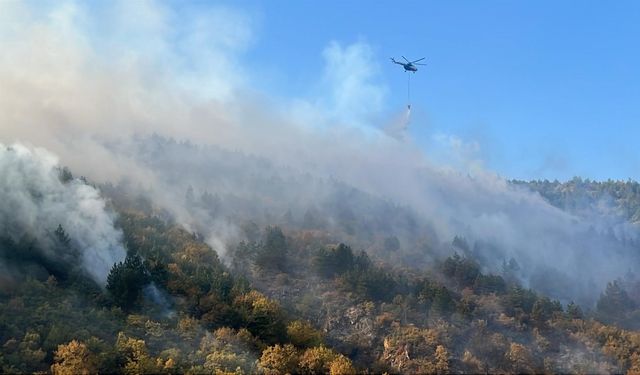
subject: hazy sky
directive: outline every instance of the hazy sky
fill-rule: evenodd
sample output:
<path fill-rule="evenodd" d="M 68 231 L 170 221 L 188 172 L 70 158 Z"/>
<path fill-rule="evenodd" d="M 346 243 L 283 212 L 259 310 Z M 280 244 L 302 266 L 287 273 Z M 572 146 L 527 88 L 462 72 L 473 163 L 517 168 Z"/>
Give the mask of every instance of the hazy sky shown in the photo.
<path fill-rule="evenodd" d="M 389 57 L 427 58 L 429 64 L 412 77 L 413 122 L 410 127 L 411 135 L 426 148 L 437 147 L 433 139 L 453 135 L 478 146 L 476 151 L 489 167 L 508 178 L 569 178 L 575 175 L 599 179 L 640 179 L 640 153 L 636 144 L 640 134 L 640 2 L 632 1 L 370 1 L 234 1 L 253 18 L 254 41 L 243 57 L 245 64 L 262 77 L 256 84 L 265 90 L 284 96 L 311 96 L 323 65 L 323 51 L 331 40 L 346 45 L 356 42 L 366 43 L 372 50 L 371 58 L 376 70 L 371 80 L 384 89 L 383 113 L 398 111 L 405 103 L 407 81 L 401 67 L 390 63 Z M 363 69 L 356 65 L 348 69 Z"/>
<path fill-rule="evenodd" d="M 428 65 L 411 77 L 412 112 L 406 140 L 417 144 L 433 161 L 454 164 L 479 164 L 507 178 L 549 178 L 568 179 L 575 175 L 596 179 L 640 179 L 640 154 L 635 144 L 640 137 L 640 48 L 640 2 L 634 1 L 354 1 L 264 1 L 242 0 L 230 2 L 184 1 L 5 1 L 0 3 L 0 36 L 6 52 L 0 56 L 0 64 L 8 82 L 25 82 L 45 93 L 80 87 L 78 98 L 103 91 L 109 84 L 137 82 L 152 103 L 173 95 L 167 87 L 180 87 L 225 102 L 230 97 L 248 104 L 255 98 L 303 123 L 355 124 L 361 128 L 384 129 L 399 121 L 407 104 L 407 75 L 389 57 L 427 58 Z M 113 108 L 133 108 L 146 116 L 138 90 L 121 89 L 134 100 L 111 94 L 90 103 L 111 114 L 107 100 L 121 100 Z M 5 101 L 15 116 L 2 126 L 19 127 L 20 112 L 12 102 L 18 94 L 7 89 Z M 45 106 L 73 96 L 58 93 L 45 100 Z M 114 78 L 87 79 L 81 74 L 97 77 L 107 69 Z M 169 99 L 180 105 L 180 92 Z M 169 115 L 176 111 L 165 105 Z"/>

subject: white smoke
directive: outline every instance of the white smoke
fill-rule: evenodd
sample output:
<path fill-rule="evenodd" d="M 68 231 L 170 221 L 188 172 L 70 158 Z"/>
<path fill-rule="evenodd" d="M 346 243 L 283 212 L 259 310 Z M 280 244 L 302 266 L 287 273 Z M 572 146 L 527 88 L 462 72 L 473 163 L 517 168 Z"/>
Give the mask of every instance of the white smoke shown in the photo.
<path fill-rule="evenodd" d="M 122 233 L 114 227 L 114 218 L 105 210 L 105 202 L 100 196 L 97 190 L 77 178 L 64 183 L 60 180 L 60 169 L 57 158 L 49 152 L 39 148 L 29 148 L 18 143 L 8 147 L 0 144 L 0 228 L 0 233 L 18 241 L 24 234 L 33 237 L 46 248 L 50 243 L 52 233 L 60 224 L 70 237 L 72 246 L 80 250 L 82 258 L 77 260 L 91 277 L 102 286 L 106 283 L 107 276 L 113 264 L 124 259 L 125 251 L 121 243 Z M 53 258 L 63 254 L 48 254 Z"/>
<path fill-rule="evenodd" d="M 0 2 L 0 118 L 0 141 L 27 141 L 52 150 L 72 169 L 99 181 L 114 181 L 125 176 L 145 187 L 153 187 L 154 200 L 170 208 L 182 223 L 195 227 L 200 218 L 183 208 L 185 186 L 192 184 L 197 192 L 236 191 L 251 199 L 258 210 L 273 203 L 258 193 L 275 185 L 256 185 L 250 176 L 244 180 L 228 177 L 235 173 L 233 168 L 213 170 L 201 152 L 152 156 L 156 163 L 148 163 L 133 136 L 147 137 L 154 133 L 180 141 L 187 140 L 199 145 L 214 145 L 266 158 L 274 165 L 299 171 L 300 180 L 309 175 L 340 180 L 371 194 L 411 207 L 431 222 L 442 242 L 460 234 L 469 240 L 495 244 L 500 250 L 478 249 L 492 265 L 514 256 L 531 277 L 539 269 L 553 269 L 566 274 L 574 285 L 604 285 L 638 263 L 629 252 L 614 252 L 615 243 L 591 240 L 583 235 L 599 218 L 577 218 L 549 205 L 539 196 L 512 186 L 471 157 L 467 146 L 448 136 L 440 137 L 452 150 L 437 159 L 407 139 L 402 143 L 379 130 L 385 126 L 367 126 L 380 112 L 386 90 L 376 82 L 377 65 L 372 49 L 362 42 L 345 46 L 332 41 L 322 54 L 327 65 L 320 85 L 332 86 L 316 98 L 274 98 L 251 88 L 248 83 L 257 79 L 240 64 L 240 58 L 253 40 L 252 18 L 240 11 L 212 5 L 207 12 L 185 13 L 151 1 L 136 2 L 124 1 L 109 9 L 89 10 L 74 1 L 36 9 L 23 2 Z M 234 227 L 223 221 L 213 221 L 199 226 L 216 226 L 205 235 L 209 243 L 221 248 Z M 281 194 L 284 202 L 292 197 L 310 202 L 323 195 L 320 184 L 307 191 Z M 116 248 L 118 234 L 102 228 L 102 248 Z M 390 130 L 402 139 L 409 117 L 409 111 Z M 82 236 L 81 223 L 66 220 L 63 224 L 73 236 Z M 454 160 L 455 168 L 445 166 L 439 160 Z M 104 227 L 111 228 L 109 217 L 103 217 Z"/>

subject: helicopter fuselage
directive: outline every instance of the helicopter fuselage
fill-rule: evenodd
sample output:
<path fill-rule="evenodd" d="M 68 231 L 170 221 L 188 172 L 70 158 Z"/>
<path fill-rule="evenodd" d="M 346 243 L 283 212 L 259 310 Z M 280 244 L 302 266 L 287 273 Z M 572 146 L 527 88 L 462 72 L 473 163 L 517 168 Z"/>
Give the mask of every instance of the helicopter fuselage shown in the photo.
<path fill-rule="evenodd" d="M 406 72 L 407 71 L 416 72 L 418 70 L 416 66 L 410 63 L 408 64 L 404 64 L 403 66 Z"/>
<path fill-rule="evenodd" d="M 418 69 L 416 65 L 426 65 L 424 64 L 415 64 L 419 61 L 425 60 L 424 59 L 424 57 L 415 61 L 410 61 L 403 56 L 403 57 L 406 62 L 407 63 L 399 62 L 401 61 L 396 61 L 392 56 L 391 60 L 392 62 L 399 65 L 402 65 L 405 71 L 415 72 L 419 70 Z"/>

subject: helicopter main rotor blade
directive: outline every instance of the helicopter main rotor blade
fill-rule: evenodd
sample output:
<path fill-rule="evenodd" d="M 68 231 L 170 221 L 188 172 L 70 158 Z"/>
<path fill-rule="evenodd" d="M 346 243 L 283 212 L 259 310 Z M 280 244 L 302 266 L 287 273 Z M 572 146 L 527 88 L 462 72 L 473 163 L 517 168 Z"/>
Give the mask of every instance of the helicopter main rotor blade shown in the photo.
<path fill-rule="evenodd" d="M 417 60 L 410 62 L 412 63 L 416 63 L 417 62 L 425 59 L 425 57 L 424 57 L 422 58 L 421 58 Z"/>
<path fill-rule="evenodd" d="M 406 62 L 407 60 L 407 63 L 411 63 L 410 62 L 406 57 L 402 56 L 403 60 L 404 58 Z"/>
<path fill-rule="evenodd" d="M 413 65 L 425 66 L 429 64 L 423 63 L 413 63 Z"/>

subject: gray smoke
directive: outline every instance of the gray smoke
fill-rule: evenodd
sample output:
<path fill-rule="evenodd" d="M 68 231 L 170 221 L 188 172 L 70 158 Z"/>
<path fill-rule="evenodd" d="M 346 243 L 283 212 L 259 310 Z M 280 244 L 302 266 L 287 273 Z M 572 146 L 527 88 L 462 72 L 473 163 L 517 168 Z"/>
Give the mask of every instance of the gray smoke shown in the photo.
<path fill-rule="evenodd" d="M 70 237 L 72 246 L 80 250 L 81 258 L 77 260 L 91 277 L 102 286 L 106 283 L 107 276 L 113 264 L 124 259 L 125 251 L 121 243 L 122 233 L 114 227 L 114 217 L 105 210 L 105 201 L 100 197 L 99 192 L 79 179 L 74 179 L 63 183 L 60 178 L 60 169 L 57 158 L 47 151 L 39 148 L 31 148 L 18 144 L 7 146 L 0 144 L 0 203 L 0 230 L 3 236 L 7 236 L 16 241 L 26 235 L 36 239 L 44 248 L 51 248 L 52 234 L 60 224 Z M 64 254 L 47 254 L 55 258 Z"/>
<path fill-rule="evenodd" d="M 605 284 L 638 264 L 634 249 L 620 245 L 620 239 L 599 235 L 613 224 L 609 218 L 572 215 L 549 205 L 542 197 L 508 183 L 473 157 L 474 148 L 449 135 L 439 138 L 447 142 L 443 156 L 417 146 L 409 138 L 401 142 L 379 130 L 388 128 L 397 139 L 403 137 L 406 117 L 387 125 L 378 120 L 386 91 L 376 81 L 375 53 L 362 41 L 346 46 L 331 42 L 322 55 L 327 65 L 320 87 L 330 87 L 317 98 L 283 99 L 255 91 L 248 83 L 259 80 L 240 65 L 240 58 L 254 40 L 253 25 L 248 14 L 215 5 L 206 12 L 179 12 L 152 2 L 120 2 L 109 11 L 92 12 L 73 2 L 34 11 L 26 3 L 0 2 L 0 94 L 0 141 L 28 141 L 56 152 L 65 164 L 96 181 L 116 181 L 125 177 L 147 190 L 155 202 L 168 208 L 186 226 L 205 233 L 206 240 L 219 250 L 239 235 L 236 223 L 228 214 L 220 215 L 205 207 L 188 208 L 184 196 L 190 185 L 197 196 L 207 192 L 227 205 L 227 212 L 254 212 L 264 216 L 285 214 L 290 207 L 299 218 L 306 210 L 319 209 L 334 192 L 326 181 L 336 180 L 380 201 L 408 207 L 421 221 L 413 230 L 421 232 L 433 249 L 443 248 L 456 234 L 466 237 L 475 255 L 496 272 L 504 260 L 515 259 L 520 266 L 519 277 L 530 285 L 566 298 L 598 294 Z M 197 147 L 152 147 L 152 133 L 180 143 L 187 140 Z M 381 215 L 365 203 L 345 214 L 356 219 Z M 225 163 L 225 156 L 211 147 L 242 154 L 245 163 Z M 618 234 L 635 238 L 638 229 L 616 225 Z M 387 228 L 390 232 L 412 232 L 409 222 L 402 227 Z M 544 280 L 563 280 L 562 287 L 555 291 Z M 113 233 L 110 244 L 117 243 L 118 234 L 105 229 L 103 240 Z M 352 197 L 342 193 L 342 206 L 349 207 Z M 417 243 L 404 241 L 403 248 L 420 248 Z M 412 126 L 423 126 L 418 119 L 412 119 Z M 347 69 L 343 66 L 359 66 L 365 69 Z M 454 160 L 449 165 L 436 160 Z"/>

